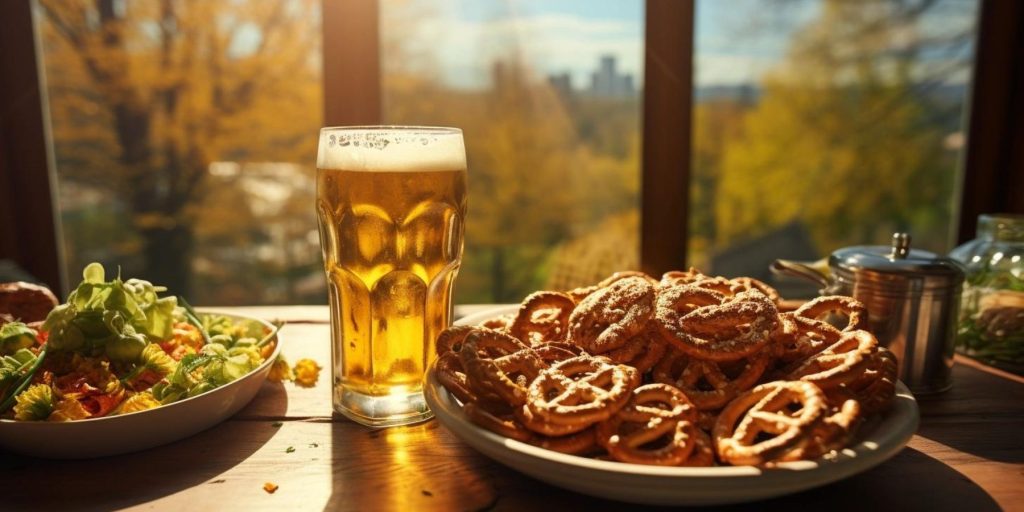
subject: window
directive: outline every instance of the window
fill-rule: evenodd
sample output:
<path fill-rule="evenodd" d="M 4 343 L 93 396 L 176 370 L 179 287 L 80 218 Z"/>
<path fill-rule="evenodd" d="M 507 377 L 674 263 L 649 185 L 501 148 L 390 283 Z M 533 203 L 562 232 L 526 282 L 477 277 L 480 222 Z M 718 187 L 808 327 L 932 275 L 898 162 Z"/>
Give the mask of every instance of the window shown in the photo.
<path fill-rule="evenodd" d="M 142 276 L 202 304 L 322 302 L 325 296 L 313 207 L 316 135 L 321 123 L 320 38 L 319 1 L 163 2 L 112 0 L 63 2 L 38 0 L 36 16 L 52 130 L 66 267 L 72 282 L 90 260 L 119 266 L 126 275 Z"/>
<path fill-rule="evenodd" d="M 912 234 L 914 247 L 945 253 L 955 245 L 967 96 L 972 67 L 978 2 L 973 0 L 851 2 L 820 0 L 774 2 L 771 10 L 759 1 L 725 3 L 703 0 L 697 2 L 692 171 L 689 250 L 692 263 L 717 273 L 767 277 L 767 266 L 775 258 L 815 260 L 842 246 L 887 243 L 892 232 L 905 229 Z"/>
<path fill-rule="evenodd" d="M 54 194 L 64 230 L 59 242 L 70 281 L 89 260 L 119 265 L 126 274 L 146 276 L 204 304 L 324 302 L 323 281 L 311 202 L 316 133 L 324 116 L 338 118 L 325 91 L 354 76 L 372 76 L 371 100 L 349 123 L 453 124 L 466 129 L 472 192 L 466 254 L 457 302 L 513 301 L 536 288 L 567 288 L 624 267 L 678 265 L 685 251 L 688 262 L 717 273 L 762 275 L 773 257 L 812 259 L 849 243 L 881 243 L 893 229 L 909 229 L 917 247 L 943 252 L 970 234 L 975 214 L 992 209 L 1021 210 L 1015 148 L 1020 88 L 1011 71 L 1020 29 L 1012 4 L 971 0 L 739 0 L 557 1 L 384 0 L 337 3 L 317 0 L 204 2 L 121 0 L 34 0 L 32 11 L 58 182 Z M 321 66 L 321 5 L 330 27 L 380 18 L 365 57 L 347 55 L 345 73 Z M 23 266 L 54 252 L 47 237 L 25 237 L 15 192 L 0 190 L 1 249 L 31 244 L 14 254 Z M 13 48 L 18 57 L 0 62 L 7 112 L 21 113 L 31 67 L 30 33 L 20 28 L 24 45 Z M 44 154 L 42 130 L 33 129 L 31 149 L 7 132 L 1 135 L 10 158 L 0 163 L 11 184 L 14 166 L 37 168 Z M 47 203 L 45 187 L 13 187 L 40 203 Z M 641 160 L 665 147 L 677 146 L 662 163 Z M 673 129 L 649 121 L 665 110 Z M 663 108 L 677 90 L 687 101 Z M 332 45 L 332 53 L 356 53 L 347 45 Z M 28 18 L 27 6 L 6 9 Z M 985 57 L 974 68 L 975 45 Z M 662 187 L 669 173 L 680 179 Z"/>
<path fill-rule="evenodd" d="M 516 302 L 535 289 L 566 289 L 595 282 L 613 271 L 639 266 L 640 102 L 643 42 L 643 4 L 639 0 L 586 2 L 517 2 L 463 0 L 451 2 L 381 2 L 383 121 L 388 124 L 440 124 L 461 127 L 466 135 L 470 196 L 464 261 L 457 285 L 456 302 Z"/>

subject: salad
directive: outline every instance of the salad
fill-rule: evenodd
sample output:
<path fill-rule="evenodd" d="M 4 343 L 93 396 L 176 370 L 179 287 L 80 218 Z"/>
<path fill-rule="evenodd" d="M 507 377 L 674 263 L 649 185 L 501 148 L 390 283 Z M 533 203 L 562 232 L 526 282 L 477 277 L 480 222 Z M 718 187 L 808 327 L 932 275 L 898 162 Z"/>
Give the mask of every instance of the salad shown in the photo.
<path fill-rule="evenodd" d="M 159 295 L 167 289 L 139 279 L 122 280 L 120 275 L 108 282 L 103 266 L 94 262 L 83 270 L 83 280 L 64 303 L 51 310 L 42 324 L 32 326 L 15 320 L 0 327 L 0 418 L 27 421 L 70 421 L 138 412 L 195 396 L 240 378 L 262 364 L 274 349 L 277 329 L 271 330 L 256 321 L 238 321 L 224 316 L 196 313 L 183 299 Z"/>

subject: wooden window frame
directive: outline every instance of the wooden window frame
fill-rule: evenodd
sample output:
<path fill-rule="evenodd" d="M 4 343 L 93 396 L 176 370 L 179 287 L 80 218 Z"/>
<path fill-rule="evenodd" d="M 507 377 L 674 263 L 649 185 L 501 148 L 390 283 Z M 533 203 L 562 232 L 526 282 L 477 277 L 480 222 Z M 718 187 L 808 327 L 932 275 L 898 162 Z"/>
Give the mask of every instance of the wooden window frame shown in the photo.
<path fill-rule="evenodd" d="M 56 184 L 36 52 L 36 42 L 31 0 L 0 1 L 0 105 L 0 259 L 11 259 L 53 288 L 66 291 L 67 283 L 61 256 L 60 219 L 55 198 Z M 642 126 L 641 267 L 652 274 L 686 266 L 687 249 L 693 88 L 694 0 L 646 0 L 645 79 Z M 1024 4 L 1011 0 L 982 0 L 974 69 L 957 234 L 960 242 L 973 237 L 975 219 L 979 213 L 995 211 L 1024 214 L 1024 133 L 1024 73 L 1016 61 L 1024 51 Z M 324 125 L 381 124 L 381 74 L 379 36 L 379 5 L 377 0 L 322 0 L 323 40 Z"/>

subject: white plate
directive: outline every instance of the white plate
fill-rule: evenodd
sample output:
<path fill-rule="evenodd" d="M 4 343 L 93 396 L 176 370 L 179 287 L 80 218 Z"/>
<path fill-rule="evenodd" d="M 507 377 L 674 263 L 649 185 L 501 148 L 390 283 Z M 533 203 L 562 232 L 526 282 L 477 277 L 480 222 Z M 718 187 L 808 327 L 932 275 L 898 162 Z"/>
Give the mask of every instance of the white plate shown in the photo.
<path fill-rule="evenodd" d="M 261 365 L 241 378 L 202 394 L 153 409 L 122 415 L 67 422 L 25 422 L 10 420 L 0 420 L 0 448 L 27 455 L 47 458 L 76 459 L 115 455 L 143 450 L 188 437 L 222 422 L 242 409 L 259 391 L 281 349 L 279 337 L 274 351 Z M 200 313 L 215 313 L 239 320 L 256 321 L 273 330 L 273 325 L 263 320 L 247 316 L 206 310 Z"/>
<path fill-rule="evenodd" d="M 464 442 L 496 461 L 544 482 L 588 495 L 636 503 L 666 505 L 703 505 L 737 503 L 769 498 L 802 491 L 840 480 L 874 467 L 898 453 L 906 444 L 917 429 L 919 417 L 916 401 L 907 388 L 899 381 L 893 406 L 882 417 L 874 419 L 861 427 L 856 443 L 829 459 L 784 463 L 775 468 L 765 469 L 747 466 L 699 468 L 659 467 L 604 461 L 557 453 L 503 437 L 473 424 L 463 415 L 460 404 L 437 382 L 433 367 L 428 372 L 425 391 L 426 401 L 440 422 Z M 457 324 L 474 325 L 487 319 L 516 311 L 519 306 L 510 306 L 464 317 Z"/>

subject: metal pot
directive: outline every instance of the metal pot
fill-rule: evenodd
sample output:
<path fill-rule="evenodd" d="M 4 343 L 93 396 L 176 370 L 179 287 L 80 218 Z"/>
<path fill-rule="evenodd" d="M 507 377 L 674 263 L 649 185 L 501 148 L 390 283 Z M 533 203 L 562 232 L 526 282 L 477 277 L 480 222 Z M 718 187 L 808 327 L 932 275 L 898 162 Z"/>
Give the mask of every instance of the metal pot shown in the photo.
<path fill-rule="evenodd" d="M 963 267 L 954 260 L 925 251 L 910 249 L 910 235 L 903 233 L 894 233 L 891 246 L 856 246 L 835 250 L 828 259 L 827 273 L 822 271 L 823 265 L 777 260 L 772 265 L 772 272 L 809 279 L 821 285 L 821 295 L 848 295 L 865 304 L 869 313 L 869 328 L 882 345 L 892 350 L 900 362 L 900 377 L 914 393 L 924 394 L 944 391 L 950 388 L 956 325 L 964 275 Z"/>

